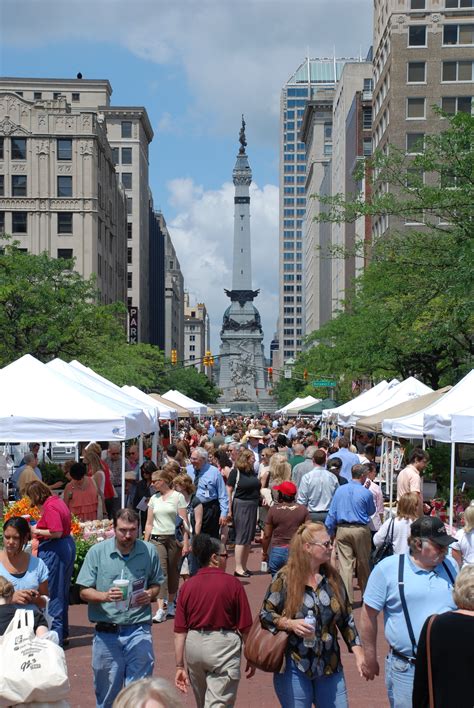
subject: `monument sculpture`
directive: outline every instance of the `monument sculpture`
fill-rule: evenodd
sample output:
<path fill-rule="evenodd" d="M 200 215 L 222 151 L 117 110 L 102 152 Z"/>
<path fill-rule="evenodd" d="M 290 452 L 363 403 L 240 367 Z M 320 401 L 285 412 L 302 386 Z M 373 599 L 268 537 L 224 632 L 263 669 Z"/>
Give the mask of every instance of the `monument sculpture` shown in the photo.
<path fill-rule="evenodd" d="M 250 197 L 249 190 L 252 179 L 252 174 L 246 151 L 247 142 L 245 131 L 246 124 L 242 115 L 242 123 L 239 135 L 240 146 L 233 172 L 233 181 L 235 185 L 232 290 L 224 289 L 231 302 L 224 314 L 221 332 L 219 386 L 223 392 L 218 402 L 221 407 L 228 407 L 237 412 L 255 412 L 268 409 L 268 404 L 271 400 L 266 391 L 266 374 L 263 341 L 263 333 L 260 315 L 253 302 L 260 292 L 252 288 L 250 219 Z"/>

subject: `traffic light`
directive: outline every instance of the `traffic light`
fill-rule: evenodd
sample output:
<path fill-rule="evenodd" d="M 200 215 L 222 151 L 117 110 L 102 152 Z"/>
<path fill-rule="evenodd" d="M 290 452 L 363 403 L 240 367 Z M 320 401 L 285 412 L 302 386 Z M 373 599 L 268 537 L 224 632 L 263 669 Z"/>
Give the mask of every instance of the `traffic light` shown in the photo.
<path fill-rule="evenodd" d="M 177 363 L 177 351 L 176 349 L 172 349 L 171 352 L 171 361 L 172 365 L 176 365 Z"/>
<path fill-rule="evenodd" d="M 209 366 L 211 366 L 211 368 L 214 364 L 214 358 L 212 354 L 211 353 L 208 359 Z"/>
<path fill-rule="evenodd" d="M 307 381 L 308 379 L 308 373 L 307 369 L 304 369 L 303 375 L 304 381 Z"/>
<path fill-rule="evenodd" d="M 205 367 L 211 365 L 212 354 L 210 350 L 206 350 L 205 355 L 203 359 L 203 363 Z"/>
<path fill-rule="evenodd" d="M 269 366 L 267 370 L 269 384 L 273 382 L 273 368 Z"/>

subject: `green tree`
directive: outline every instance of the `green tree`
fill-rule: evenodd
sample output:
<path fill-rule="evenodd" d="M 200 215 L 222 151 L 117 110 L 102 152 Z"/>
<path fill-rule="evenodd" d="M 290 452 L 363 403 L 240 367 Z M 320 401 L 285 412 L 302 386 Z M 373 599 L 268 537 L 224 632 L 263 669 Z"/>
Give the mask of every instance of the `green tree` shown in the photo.
<path fill-rule="evenodd" d="M 129 384 L 144 388 L 161 387 L 164 364 L 164 354 L 156 347 L 144 344 L 130 345 L 126 342 L 125 322 L 126 310 L 124 304 L 103 305 L 97 304 L 97 292 L 94 278 L 86 280 L 75 271 L 73 260 L 53 259 L 46 253 L 36 255 L 22 252 L 7 238 L 0 259 L 0 325 L 2 332 L 0 343 L 0 367 L 28 353 L 45 362 L 57 357 L 67 360 L 77 359 L 119 385 Z"/>
<path fill-rule="evenodd" d="M 373 243 L 370 263 L 347 294 L 344 311 L 308 338 L 309 343 L 317 345 L 308 352 L 311 368 L 332 372 L 346 381 L 354 378 L 416 375 L 433 387 L 457 381 L 471 365 L 473 349 L 472 266 L 473 259 L 474 159 L 474 118 L 464 113 L 447 119 L 447 129 L 437 135 L 426 136 L 418 154 L 412 157 L 391 145 L 388 154 L 376 153 L 373 158 L 373 173 L 377 178 L 373 186 L 373 196 L 368 204 L 361 196 L 348 201 L 339 196 L 321 199 L 324 209 L 318 220 L 337 222 L 352 221 L 362 215 L 389 215 L 398 225 Z M 420 225 L 404 227 L 406 221 Z M 339 252 L 334 257 L 343 257 L 348 254 Z"/>
<path fill-rule="evenodd" d="M 166 372 L 162 380 L 161 388 L 161 392 L 170 389 L 177 390 L 191 398 L 201 403 L 207 404 L 216 402 L 221 391 L 202 373 L 192 366 L 172 366 L 167 368 Z"/>

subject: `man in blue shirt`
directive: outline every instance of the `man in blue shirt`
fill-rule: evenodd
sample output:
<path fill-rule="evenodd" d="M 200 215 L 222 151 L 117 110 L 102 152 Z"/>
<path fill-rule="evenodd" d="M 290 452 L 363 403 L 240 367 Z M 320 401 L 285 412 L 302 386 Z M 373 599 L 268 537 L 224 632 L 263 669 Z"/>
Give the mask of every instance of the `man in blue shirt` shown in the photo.
<path fill-rule="evenodd" d="M 329 456 L 329 459 L 336 457 L 340 458 L 342 462 L 342 467 L 340 475 L 350 481 L 351 481 L 352 477 L 351 473 L 352 467 L 360 462 L 358 454 L 353 453 L 349 450 L 350 442 L 347 438 L 341 437 L 338 441 L 339 448 L 337 452 L 333 453 Z"/>
<path fill-rule="evenodd" d="M 209 463 L 207 450 L 198 446 L 191 453 L 191 464 L 187 466 L 187 473 L 195 484 L 197 498 L 203 503 L 203 516 L 201 532 L 206 533 L 215 538 L 220 539 L 220 526 L 226 524 L 229 511 L 229 506 L 226 488 L 222 476 L 217 468 Z"/>
<path fill-rule="evenodd" d="M 351 605 L 353 602 L 353 569 L 355 563 L 360 590 L 364 592 L 370 572 L 371 533 L 369 527 L 370 518 L 376 511 L 372 493 L 364 487 L 367 476 L 367 470 L 364 465 L 356 464 L 352 467 L 352 480 L 347 484 L 337 488 L 330 505 L 325 524 L 331 537 L 335 536 L 336 540 L 341 576 L 344 582 Z"/>
<path fill-rule="evenodd" d="M 151 603 L 156 600 L 163 575 L 158 555 L 153 545 L 137 539 L 139 524 L 138 514 L 130 509 L 120 509 L 114 519 L 115 537 L 96 544 L 88 551 L 76 582 L 81 586 L 80 596 L 88 605 L 89 620 L 97 625 L 92 648 L 92 664 L 97 708 L 111 708 L 116 696 L 124 686 L 132 682 L 152 675 L 154 666 L 153 642 L 151 632 L 152 620 Z M 114 583 L 129 580 L 125 592 Z"/>
<path fill-rule="evenodd" d="M 383 609 L 385 634 L 390 649 L 385 661 L 385 681 L 391 708 L 412 708 L 412 694 L 415 664 L 416 646 L 425 620 L 431 615 L 456 609 L 452 594 L 454 581 L 458 571 L 457 564 L 450 558 L 446 557 L 448 546 L 456 540 L 447 534 L 444 524 L 438 517 L 419 517 L 411 526 L 411 535 L 408 539 L 410 553 L 390 556 L 377 564 L 371 574 L 366 588 L 360 623 L 361 635 L 365 653 L 364 674 L 367 680 L 371 680 L 380 673 L 377 658 L 377 616 Z M 406 614 L 403 609 L 401 590 L 405 596 Z M 446 647 L 448 652 L 454 647 Z M 457 702 L 453 696 L 453 705 Z"/>
<path fill-rule="evenodd" d="M 19 467 L 15 471 L 12 476 L 11 480 L 14 486 L 15 492 L 15 498 L 20 499 L 19 481 L 20 477 L 26 466 L 30 466 L 34 471 L 39 480 L 42 481 L 42 474 L 40 468 L 38 467 L 36 454 L 32 451 L 25 453 L 24 457 Z"/>

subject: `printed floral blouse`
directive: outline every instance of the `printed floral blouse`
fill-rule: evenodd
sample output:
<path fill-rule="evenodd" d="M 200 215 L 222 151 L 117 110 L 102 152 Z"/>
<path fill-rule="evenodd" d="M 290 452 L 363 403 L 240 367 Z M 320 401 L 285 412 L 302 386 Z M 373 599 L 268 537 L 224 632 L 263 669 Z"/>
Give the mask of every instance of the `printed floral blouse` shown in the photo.
<path fill-rule="evenodd" d="M 349 650 L 354 646 L 361 644 L 345 588 L 341 580 L 341 595 L 345 600 L 345 606 L 341 606 L 333 589 L 326 577 L 323 575 L 316 589 L 306 585 L 302 605 L 294 617 L 289 619 L 304 619 L 311 609 L 316 619 L 316 641 L 314 647 L 305 647 L 303 639 L 292 632 L 289 633 L 288 650 L 298 669 L 311 679 L 325 675 L 330 675 L 342 670 L 337 634 L 338 628 Z M 269 587 L 265 596 L 260 614 L 262 625 L 273 633 L 278 632 L 275 622 L 283 613 L 286 597 L 286 577 L 279 572 Z"/>

